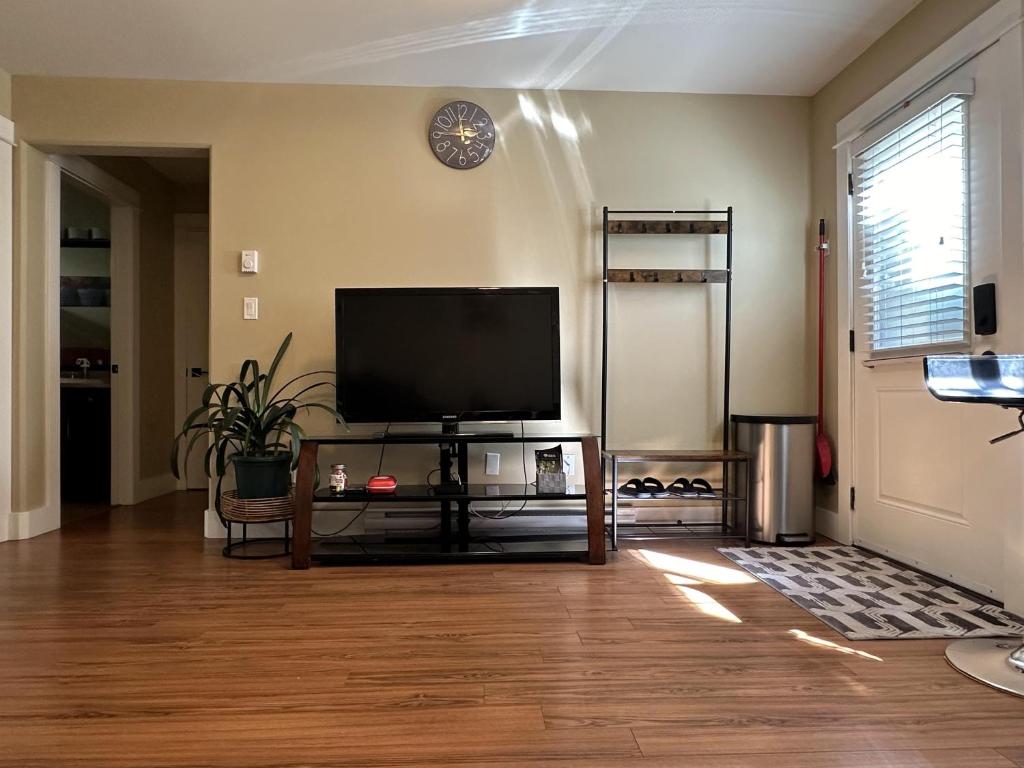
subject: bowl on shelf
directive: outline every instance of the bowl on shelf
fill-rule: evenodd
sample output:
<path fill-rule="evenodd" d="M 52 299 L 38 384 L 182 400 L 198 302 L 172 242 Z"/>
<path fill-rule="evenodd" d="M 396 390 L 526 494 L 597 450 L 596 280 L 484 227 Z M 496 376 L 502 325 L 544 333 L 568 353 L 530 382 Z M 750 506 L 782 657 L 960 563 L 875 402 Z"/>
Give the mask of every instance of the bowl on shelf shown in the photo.
<path fill-rule="evenodd" d="M 78 289 L 73 286 L 66 286 L 62 285 L 60 289 L 60 302 L 61 306 L 79 306 L 81 302 L 79 296 Z"/>
<path fill-rule="evenodd" d="M 81 306 L 97 307 L 106 306 L 107 296 L 109 292 L 108 289 L 87 287 L 81 287 L 77 289 L 79 301 Z"/>

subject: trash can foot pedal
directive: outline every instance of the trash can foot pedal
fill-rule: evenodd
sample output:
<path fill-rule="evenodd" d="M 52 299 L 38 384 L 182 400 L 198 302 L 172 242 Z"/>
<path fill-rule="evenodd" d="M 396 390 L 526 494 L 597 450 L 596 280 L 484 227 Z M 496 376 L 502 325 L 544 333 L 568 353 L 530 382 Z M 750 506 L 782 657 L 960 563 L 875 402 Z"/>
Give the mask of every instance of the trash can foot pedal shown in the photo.
<path fill-rule="evenodd" d="M 776 538 L 775 544 L 779 546 L 808 546 L 813 544 L 815 540 L 813 536 L 805 533 L 797 534 L 778 534 Z"/>

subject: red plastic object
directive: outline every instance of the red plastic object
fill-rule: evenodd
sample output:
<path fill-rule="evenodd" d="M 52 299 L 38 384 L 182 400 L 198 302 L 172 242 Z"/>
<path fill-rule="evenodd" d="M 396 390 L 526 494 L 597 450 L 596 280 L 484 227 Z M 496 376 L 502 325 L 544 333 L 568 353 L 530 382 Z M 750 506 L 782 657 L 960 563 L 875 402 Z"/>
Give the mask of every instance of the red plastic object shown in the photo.
<path fill-rule="evenodd" d="M 369 479 L 366 484 L 366 491 L 370 493 L 381 493 L 379 494 L 393 493 L 397 487 L 397 479 L 393 476 L 374 476 Z"/>
<path fill-rule="evenodd" d="M 817 470 L 819 477 L 832 485 L 836 482 L 831 444 L 824 427 L 824 369 L 825 297 L 825 273 L 826 255 L 829 249 L 826 231 L 826 223 L 824 219 L 819 219 L 819 240 L 817 248 L 819 259 L 818 349 L 817 383 L 818 387 L 818 409 L 816 439 Z"/>

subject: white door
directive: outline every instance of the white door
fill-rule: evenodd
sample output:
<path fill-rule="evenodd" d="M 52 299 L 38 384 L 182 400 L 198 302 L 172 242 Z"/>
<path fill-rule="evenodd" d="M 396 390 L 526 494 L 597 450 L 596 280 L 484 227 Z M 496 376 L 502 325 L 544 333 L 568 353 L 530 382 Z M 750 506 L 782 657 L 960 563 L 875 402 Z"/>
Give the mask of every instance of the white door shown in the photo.
<path fill-rule="evenodd" d="M 209 382 L 208 367 L 209 323 L 209 238 L 208 219 L 206 215 L 189 214 L 175 216 L 175 307 L 177 346 L 176 358 L 179 381 L 175 391 L 180 399 L 178 411 L 179 422 L 201 404 L 204 391 Z M 207 443 L 200 440 L 190 456 L 185 469 L 185 487 L 190 490 L 208 489 L 208 481 L 202 465 Z"/>
<path fill-rule="evenodd" d="M 996 406 L 946 404 L 933 399 L 924 386 L 921 356 L 871 362 L 866 331 L 867 294 L 862 285 L 859 255 L 855 247 L 854 262 L 856 351 L 854 355 L 854 483 L 853 542 L 974 590 L 1000 598 L 1004 591 L 1003 574 L 1004 523 L 1008 505 L 1016 503 L 1017 452 L 1005 444 L 989 446 L 988 439 L 1011 429 L 1017 419 Z M 1000 329 L 1016 326 L 1015 269 L 1004 266 L 1000 222 L 1000 97 L 995 82 L 996 51 L 989 49 L 949 78 L 972 84 L 974 94 L 967 99 L 969 220 L 969 285 L 996 281 Z M 997 335 L 968 337 L 971 353 L 1015 351 L 1012 335 L 1005 331 Z M 905 117 L 929 106 L 915 104 Z"/>

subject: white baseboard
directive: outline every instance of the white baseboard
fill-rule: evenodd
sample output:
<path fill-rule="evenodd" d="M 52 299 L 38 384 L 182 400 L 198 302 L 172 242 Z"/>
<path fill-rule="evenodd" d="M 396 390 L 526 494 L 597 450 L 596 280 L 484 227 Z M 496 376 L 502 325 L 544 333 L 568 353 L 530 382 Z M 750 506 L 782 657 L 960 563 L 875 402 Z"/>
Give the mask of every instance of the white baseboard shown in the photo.
<path fill-rule="evenodd" d="M 840 524 L 839 515 L 835 511 L 822 507 L 816 507 L 815 512 L 815 529 L 816 533 L 831 539 L 841 544 L 846 545 L 851 544 L 847 533 Z"/>
<path fill-rule="evenodd" d="M 170 472 L 165 474 L 139 479 L 135 484 L 133 504 L 137 504 L 159 496 L 175 492 L 177 488 L 178 482 Z"/>
<path fill-rule="evenodd" d="M 226 538 L 226 533 L 215 510 L 207 508 L 204 514 L 204 537 L 210 539 Z"/>
<path fill-rule="evenodd" d="M 21 540 L 31 538 L 58 529 L 60 525 L 61 518 L 59 505 L 49 505 L 19 512 L 8 512 L 0 514 L 0 541 L 11 540 Z"/>

